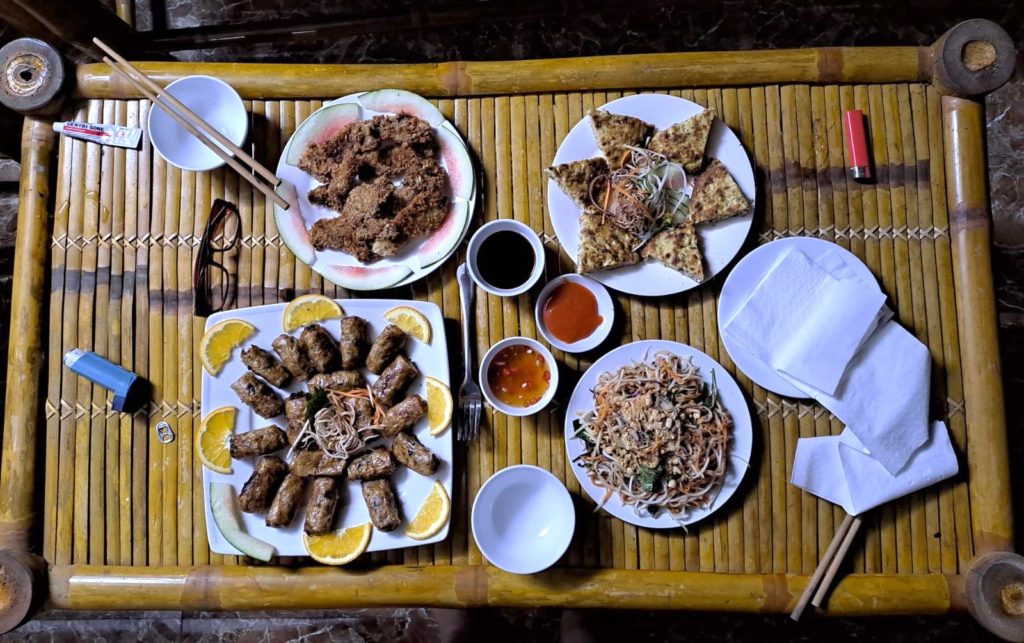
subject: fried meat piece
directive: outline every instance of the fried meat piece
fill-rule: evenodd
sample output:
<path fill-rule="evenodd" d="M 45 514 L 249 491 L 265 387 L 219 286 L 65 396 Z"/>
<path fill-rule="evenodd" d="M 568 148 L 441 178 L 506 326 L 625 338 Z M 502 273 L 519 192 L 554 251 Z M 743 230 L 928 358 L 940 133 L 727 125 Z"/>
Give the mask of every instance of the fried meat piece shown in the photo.
<path fill-rule="evenodd" d="M 237 380 L 231 386 L 242 402 L 250 406 L 257 415 L 266 419 L 272 418 L 281 414 L 284 409 L 283 401 L 278 394 L 265 383 L 250 372 L 246 372 Z"/>
<path fill-rule="evenodd" d="M 292 374 L 275 358 L 273 354 L 255 345 L 251 345 L 250 347 L 242 351 L 241 358 L 243 363 L 254 373 L 260 376 L 273 386 L 280 388 L 288 384 Z"/>

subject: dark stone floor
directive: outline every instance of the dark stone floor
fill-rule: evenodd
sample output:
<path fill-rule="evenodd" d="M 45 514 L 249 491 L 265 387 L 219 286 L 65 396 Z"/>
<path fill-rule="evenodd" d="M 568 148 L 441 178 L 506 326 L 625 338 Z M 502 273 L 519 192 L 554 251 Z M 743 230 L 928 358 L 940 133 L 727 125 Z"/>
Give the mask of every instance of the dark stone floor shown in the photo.
<path fill-rule="evenodd" d="M 671 51 L 843 45 L 915 45 L 932 43 L 943 31 L 963 19 L 985 16 L 1002 24 L 1017 44 L 1024 41 L 1024 3 L 986 0 L 968 3 L 947 0 L 902 2 L 819 0 L 741 0 L 662 2 L 639 0 L 623 3 L 553 0 L 545 5 L 529 3 L 533 17 L 469 22 L 444 28 L 403 30 L 340 36 L 326 40 L 268 44 L 177 53 L 178 59 L 328 62 L 410 62 L 461 59 L 497 59 Z M 794 625 L 786 617 L 605 611 L 565 614 L 552 610 L 481 610 L 470 612 L 471 641 L 582 640 L 560 635 L 562 624 L 579 625 L 597 641 L 706 641 L 785 640 L 985 641 L 991 638 L 967 617 L 918 618 L 808 619 Z M 192 614 L 179 612 L 76 614 L 47 612 L 6 638 L 13 640 L 187 640 L 434 641 L 440 638 L 442 624 L 451 620 L 448 612 L 412 608 L 276 614 Z M 1024 250 L 1024 63 L 1020 58 L 1014 79 L 986 99 L 989 176 L 995 232 L 994 270 L 997 283 L 1004 373 L 1013 462 L 1024 462 Z M 232 24 L 271 19 L 313 17 L 340 11 L 330 0 L 297 3 L 286 0 L 138 0 L 136 18 L 140 28 Z M 0 347 L 6 352 L 15 203 L 14 186 L 0 184 Z M 404 10 L 410 3 L 371 0 L 350 5 L 352 15 L 369 16 Z M 1023 469 L 1015 472 L 1018 550 L 1024 551 Z M 442 10 L 447 3 L 437 1 L 416 4 Z M 14 36 L 0 24 L 0 42 Z"/>

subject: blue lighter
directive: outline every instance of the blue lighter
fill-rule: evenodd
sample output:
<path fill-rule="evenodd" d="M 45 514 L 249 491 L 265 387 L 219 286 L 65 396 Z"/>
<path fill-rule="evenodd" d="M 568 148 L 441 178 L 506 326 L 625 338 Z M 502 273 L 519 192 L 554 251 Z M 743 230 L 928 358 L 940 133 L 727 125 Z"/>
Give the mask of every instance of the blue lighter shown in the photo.
<path fill-rule="evenodd" d="M 111 404 L 112 409 L 119 412 L 136 408 L 141 402 L 144 381 L 138 375 L 119 366 L 93 352 L 77 348 L 69 351 L 64 357 L 64 364 L 72 371 L 113 392 L 114 394 Z"/>

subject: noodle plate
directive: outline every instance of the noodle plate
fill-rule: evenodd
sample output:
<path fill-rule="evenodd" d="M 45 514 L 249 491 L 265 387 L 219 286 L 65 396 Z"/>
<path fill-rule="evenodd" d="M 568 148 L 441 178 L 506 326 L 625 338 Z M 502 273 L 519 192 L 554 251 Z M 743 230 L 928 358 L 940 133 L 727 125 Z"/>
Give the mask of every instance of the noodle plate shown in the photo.
<path fill-rule="evenodd" d="M 665 351 L 654 354 L 652 362 L 638 362 L 601 375 L 594 389 L 595 407 L 576 420 L 574 437 L 584 442 L 584 451 L 575 461 L 587 471 L 592 482 L 606 491 L 601 507 L 616 492 L 625 506 L 632 506 L 638 514 L 656 516 L 666 509 L 674 519 L 683 520 L 689 510 L 709 506 L 721 488 L 727 469 L 727 451 L 732 419 L 721 403 L 713 370 L 710 386 L 705 384 L 691 360 Z"/>

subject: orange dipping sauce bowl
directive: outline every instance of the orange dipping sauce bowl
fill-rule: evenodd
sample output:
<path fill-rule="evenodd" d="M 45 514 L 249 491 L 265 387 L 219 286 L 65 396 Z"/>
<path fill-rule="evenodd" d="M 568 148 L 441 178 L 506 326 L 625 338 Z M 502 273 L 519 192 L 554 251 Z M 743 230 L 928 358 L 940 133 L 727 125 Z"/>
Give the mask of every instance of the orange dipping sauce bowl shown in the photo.
<path fill-rule="evenodd" d="M 538 295 L 535 312 L 537 327 L 544 339 L 554 347 L 567 352 L 578 353 L 594 349 L 604 341 L 610 332 L 615 313 L 613 302 L 606 288 L 597 281 L 581 275 L 567 274 L 551 280 Z"/>

